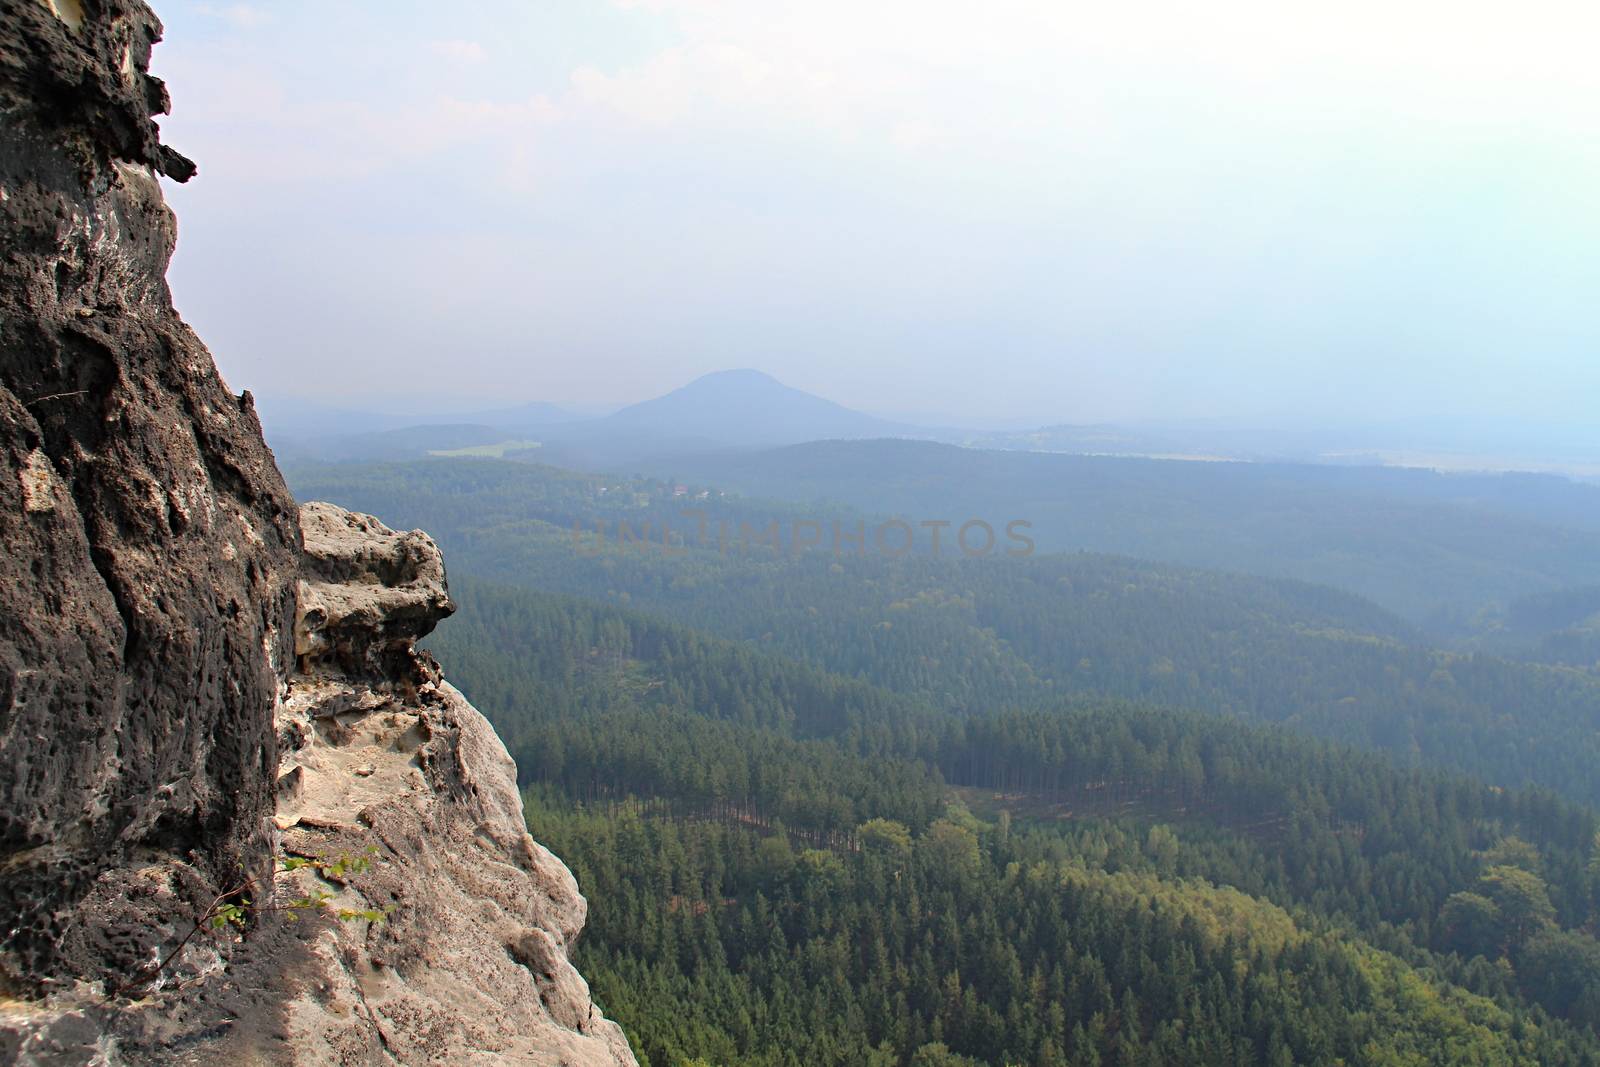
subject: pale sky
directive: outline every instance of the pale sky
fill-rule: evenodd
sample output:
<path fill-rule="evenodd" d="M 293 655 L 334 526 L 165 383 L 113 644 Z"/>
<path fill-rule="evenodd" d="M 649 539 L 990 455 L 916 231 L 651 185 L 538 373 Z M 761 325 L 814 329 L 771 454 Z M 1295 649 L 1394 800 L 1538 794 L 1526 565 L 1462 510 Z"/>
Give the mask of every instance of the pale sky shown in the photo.
<path fill-rule="evenodd" d="M 274 1 L 255 5 L 155 0 L 168 32 L 152 63 L 175 99 L 164 137 L 201 166 L 193 183 L 167 188 L 181 221 L 174 294 L 235 387 L 340 402 L 439 398 L 596 403 L 641 400 L 710 370 L 751 366 L 849 405 L 881 412 L 941 411 L 1085 421 L 1157 417 L 1491 415 L 1583 421 L 1600 408 L 1600 10 L 1590 2 L 1429 0 L 1143 2 L 878 0 L 546 0 L 500 3 Z"/>

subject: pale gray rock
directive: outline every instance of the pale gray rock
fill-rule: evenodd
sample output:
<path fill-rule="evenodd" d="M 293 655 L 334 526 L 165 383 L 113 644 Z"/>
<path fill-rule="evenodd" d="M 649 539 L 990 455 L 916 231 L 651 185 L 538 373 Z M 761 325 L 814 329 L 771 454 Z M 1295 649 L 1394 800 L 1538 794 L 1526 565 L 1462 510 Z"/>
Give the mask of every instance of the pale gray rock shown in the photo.
<path fill-rule="evenodd" d="M 417 532 L 398 535 L 373 518 L 315 502 L 301 509 L 308 567 L 296 632 L 301 665 L 278 712 L 283 768 L 277 815 L 285 856 L 371 861 L 362 872 L 332 882 L 311 868 L 278 875 L 279 901 L 332 892 L 328 906 L 353 912 L 391 910 L 382 922 L 315 920 L 317 931 L 304 942 L 309 965 L 287 1004 L 285 1035 L 302 1063 L 500 1063 L 609 1065 L 634 1063 L 620 1029 L 600 1015 L 567 955 L 585 920 L 586 904 L 567 868 L 527 834 L 512 760 L 489 724 L 412 644 L 450 610 L 441 558 L 431 539 Z"/>
<path fill-rule="evenodd" d="M 599 1015 L 567 957 L 586 909 L 568 870 L 526 835 L 511 761 L 490 727 L 414 645 L 450 608 L 442 561 L 431 539 L 322 505 L 297 509 L 263 440 L 250 397 L 229 391 L 204 346 L 173 309 L 164 275 L 177 235 L 158 177 L 188 180 L 195 165 L 162 143 L 153 116 L 167 111 L 167 89 L 147 68 L 162 26 L 141 0 L 0 0 L 0 1064 L 49 1065 L 632 1064 L 622 1033 Z M 281 868 L 285 856 L 370 858 L 370 867 L 336 879 Z M 281 910 L 292 899 L 324 892 L 335 909 L 387 912 L 382 922 Z M 208 928 L 214 903 L 251 901 L 243 927 Z"/>

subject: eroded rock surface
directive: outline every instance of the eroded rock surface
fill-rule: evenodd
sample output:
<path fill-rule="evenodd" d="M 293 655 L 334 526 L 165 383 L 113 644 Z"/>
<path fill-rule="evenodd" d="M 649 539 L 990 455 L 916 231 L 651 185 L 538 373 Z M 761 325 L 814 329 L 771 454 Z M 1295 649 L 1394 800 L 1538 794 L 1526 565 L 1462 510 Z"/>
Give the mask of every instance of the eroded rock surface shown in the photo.
<path fill-rule="evenodd" d="M 370 858 L 367 870 L 334 883 L 310 867 L 278 877 L 281 900 L 333 891 L 331 906 L 357 912 L 391 909 L 385 921 L 324 922 L 307 946 L 308 976 L 288 1004 L 286 1026 L 290 1042 L 317 1063 L 361 1063 L 387 1058 L 409 1063 L 633 1064 L 622 1032 L 598 1013 L 567 954 L 584 921 L 586 906 L 569 871 L 526 833 L 512 760 L 488 723 L 413 645 L 450 609 L 438 548 L 420 531 L 397 535 L 372 517 L 312 502 L 302 508 L 307 565 L 296 632 L 300 669 L 279 712 L 283 772 L 277 813 L 285 855 L 328 860 Z"/>
<path fill-rule="evenodd" d="M 151 114 L 165 109 L 166 89 L 145 71 L 161 26 L 142 4 L 105 0 L 90 4 L 0 0 L 0 995 L 27 999 L 85 980 L 114 980 L 153 960 L 172 933 L 172 916 L 208 901 L 222 882 L 266 862 L 275 762 L 273 709 L 292 650 L 292 602 L 300 555 L 295 506 L 265 445 L 249 398 L 227 390 L 205 348 L 173 310 L 164 277 L 176 234 L 155 171 L 187 178 L 193 167 L 160 144 Z"/>
<path fill-rule="evenodd" d="M 321 504 L 297 510 L 263 441 L 249 396 L 229 392 L 205 348 L 173 310 L 164 276 L 176 233 L 157 175 L 187 180 L 194 165 L 161 143 L 152 115 L 166 111 L 166 88 L 146 71 L 161 25 L 138 0 L 0 0 L 0 1065 L 633 1063 L 619 1030 L 596 1012 L 566 953 L 583 922 L 584 903 L 566 869 L 526 835 L 509 757 L 487 723 L 413 646 L 450 607 L 433 542 Z M 244 927 L 213 932 L 202 923 L 215 901 L 252 902 Z M 348 855 L 370 864 L 360 871 L 281 870 L 284 859 Z M 284 906 L 325 892 L 335 910 L 388 912 L 380 922 Z"/>

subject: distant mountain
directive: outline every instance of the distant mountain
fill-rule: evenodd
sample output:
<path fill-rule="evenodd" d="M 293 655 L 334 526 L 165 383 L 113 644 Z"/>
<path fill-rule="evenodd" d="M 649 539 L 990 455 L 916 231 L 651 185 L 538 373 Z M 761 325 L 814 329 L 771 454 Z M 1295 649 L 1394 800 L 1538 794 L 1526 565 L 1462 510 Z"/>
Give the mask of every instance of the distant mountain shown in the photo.
<path fill-rule="evenodd" d="M 627 407 L 598 422 L 605 430 L 645 431 L 669 438 L 696 438 L 732 446 L 771 446 L 817 440 L 930 436 L 927 430 L 862 413 L 786 385 L 758 370 L 742 369 L 709 373 L 663 396 Z"/>
<path fill-rule="evenodd" d="M 279 439 L 274 445 L 275 455 L 287 462 L 310 461 L 333 462 L 368 461 L 399 461 L 438 456 L 517 458 L 540 448 L 543 443 L 536 437 L 525 436 L 535 430 L 518 431 L 511 429 L 471 424 L 427 424 L 396 429 L 332 437 Z"/>
<path fill-rule="evenodd" d="M 260 408 L 269 440 L 279 455 L 296 460 L 406 459 L 446 451 L 540 443 L 544 461 L 589 468 L 620 467 L 677 454 L 781 446 L 821 440 L 887 438 L 949 439 L 947 433 L 868 415 L 783 384 L 763 372 L 747 369 L 710 373 L 660 397 L 628 406 L 605 417 L 585 417 L 549 403 L 537 402 L 507 408 L 435 415 L 396 415 L 335 409 L 307 401 L 276 400 Z"/>
<path fill-rule="evenodd" d="M 306 398 L 268 393 L 255 394 L 255 406 L 269 444 L 276 450 L 282 450 L 285 444 L 327 438 L 386 432 L 428 421 L 415 416 L 334 406 Z"/>
<path fill-rule="evenodd" d="M 468 413 L 452 421 L 516 429 L 545 428 L 585 421 L 587 417 L 551 403 L 535 401 L 512 407 L 483 410 Z"/>
<path fill-rule="evenodd" d="M 984 518 L 997 528 L 1015 518 L 1032 522 L 1032 535 L 1042 551 L 1093 550 L 1202 567 L 1300 579 L 1352 591 L 1442 635 L 1478 628 L 1477 613 L 1488 604 L 1600 582 L 1600 490 L 1554 476 L 1525 474 L 1446 474 L 1419 469 L 1252 462 L 1205 462 L 962 448 L 916 440 L 816 441 L 771 450 L 669 457 L 639 470 L 749 495 L 807 504 L 821 501 L 923 520 Z"/>
<path fill-rule="evenodd" d="M 400 460 L 465 449 L 488 449 L 484 454 L 504 455 L 518 447 L 534 445 L 552 428 L 591 420 L 548 402 L 531 402 L 516 406 L 459 413 L 452 411 L 407 414 L 337 408 L 300 398 L 270 396 L 257 399 L 257 407 L 268 443 L 280 459 L 340 461 L 355 460 Z"/>
<path fill-rule="evenodd" d="M 1186 452 L 1187 443 L 1158 435 L 1109 424 L 1076 425 L 1072 424 L 1055 424 L 1033 428 L 984 434 L 955 443 L 987 449 L 1015 451 L 1057 452 L 1079 454 L 1133 455 L 1176 454 Z"/>

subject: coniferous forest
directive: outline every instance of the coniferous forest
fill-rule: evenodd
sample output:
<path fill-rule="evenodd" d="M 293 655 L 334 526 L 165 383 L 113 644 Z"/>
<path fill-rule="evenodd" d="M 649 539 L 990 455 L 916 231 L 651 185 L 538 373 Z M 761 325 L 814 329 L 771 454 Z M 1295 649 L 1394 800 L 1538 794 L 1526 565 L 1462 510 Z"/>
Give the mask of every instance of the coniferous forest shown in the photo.
<path fill-rule="evenodd" d="M 664 0 L 476 4 L 0 0 L 0 892 L 0 1067 L 434 1067 L 1600 1067 L 1600 62 L 1600 4 L 1380 0 L 1359 4 Z"/>
<path fill-rule="evenodd" d="M 1600 775 L 1595 774 L 1600 680 L 1582 668 L 1443 645 L 1362 598 L 1327 587 L 1078 553 L 1007 560 L 854 557 L 778 550 L 669 552 L 613 540 L 577 549 L 570 526 L 630 512 L 634 528 L 675 506 L 638 483 L 621 505 L 594 493 L 591 477 L 520 464 L 463 461 L 386 467 L 312 467 L 294 473 L 298 491 L 434 530 L 446 551 L 459 612 L 430 641 L 452 678 L 492 719 L 517 761 L 532 831 L 571 865 L 592 907 L 577 963 L 648 1064 L 1600 1064 Z M 726 498 L 709 505 L 733 521 L 795 506 Z"/>

